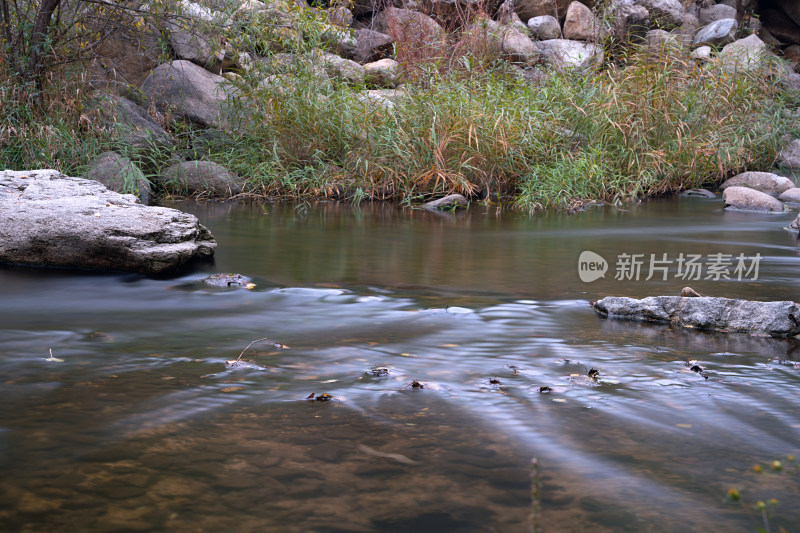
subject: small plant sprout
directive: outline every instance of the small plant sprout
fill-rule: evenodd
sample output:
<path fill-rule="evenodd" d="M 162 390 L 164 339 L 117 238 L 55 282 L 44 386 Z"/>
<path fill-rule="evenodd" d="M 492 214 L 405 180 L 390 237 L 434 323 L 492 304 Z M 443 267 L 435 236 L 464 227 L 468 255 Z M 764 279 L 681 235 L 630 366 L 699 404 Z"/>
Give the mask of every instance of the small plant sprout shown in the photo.
<path fill-rule="evenodd" d="M 46 361 L 53 362 L 64 362 L 64 359 L 54 357 L 52 350 L 53 349 L 49 349 L 50 357 L 45 359 Z"/>

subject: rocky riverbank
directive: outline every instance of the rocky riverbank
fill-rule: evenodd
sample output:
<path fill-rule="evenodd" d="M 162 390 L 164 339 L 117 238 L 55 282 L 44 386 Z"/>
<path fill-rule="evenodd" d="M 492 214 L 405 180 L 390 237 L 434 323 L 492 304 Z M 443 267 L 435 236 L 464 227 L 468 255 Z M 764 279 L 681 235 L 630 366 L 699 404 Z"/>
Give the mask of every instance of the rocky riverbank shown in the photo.
<path fill-rule="evenodd" d="M 80 167 L 83 174 L 119 192 L 133 193 L 145 204 L 154 195 L 324 197 L 340 199 L 395 199 L 415 203 L 458 192 L 470 200 L 512 198 L 523 208 L 576 207 L 592 199 L 616 201 L 690 188 L 748 170 L 767 171 L 775 164 L 800 168 L 800 129 L 797 125 L 800 85 L 800 19 L 790 2 L 744 3 L 737 13 L 735 1 L 624 0 L 408 1 L 388 6 L 370 1 L 308 4 L 302 0 L 166 0 L 119 7 L 119 25 L 132 31 L 105 34 L 81 76 L 87 81 L 79 90 L 92 97 L 79 110 L 80 125 L 104 139 Z M 76 166 L 53 153 L 53 167 Z"/>

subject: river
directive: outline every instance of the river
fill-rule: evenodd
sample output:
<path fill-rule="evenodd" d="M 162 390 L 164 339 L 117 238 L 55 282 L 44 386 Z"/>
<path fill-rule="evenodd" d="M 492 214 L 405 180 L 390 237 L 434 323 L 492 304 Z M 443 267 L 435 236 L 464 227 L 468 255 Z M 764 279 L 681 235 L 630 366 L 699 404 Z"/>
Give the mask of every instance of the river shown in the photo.
<path fill-rule="evenodd" d="M 520 532 L 528 531 L 613 532 L 756 531 L 765 521 L 755 502 L 767 502 L 771 529 L 799 530 L 800 477 L 785 456 L 800 453 L 800 372 L 798 342 L 616 321 L 597 317 L 588 302 L 607 295 L 634 296 L 677 294 L 686 284 L 705 295 L 770 300 L 800 300 L 800 243 L 783 229 L 794 216 L 724 212 L 718 200 L 674 198 L 618 207 L 596 207 L 577 214 L 524 214 L 477 203 L 466 213 L 435 213 L 383 205 L 261 205 L 222 203 L 182 203 L 175 206 L 196 214 L 219 240 L 215 262 L 176 278 L 7 267 L 0 269 L 0 518 L 1 531 Z M 254 279 L 252 289 L 212 289 L 196 282 L 214 272 L 237 272 Z M 584 250 L 594 252 L 609 263 L 604 279 L 581 281 L 578 258 Z M 701 279 L 688 279 L 681 258 L 700 257 Z M 620 268 L 626 257 L 641 258 L 641 271 Z M 739 489 L 742 502 L 725 501 L 731 488 Z M 740 253 L 750 271 L 734 270 Z M 693 372 L 686 361 L 697 361 L 704 372 Z"/>

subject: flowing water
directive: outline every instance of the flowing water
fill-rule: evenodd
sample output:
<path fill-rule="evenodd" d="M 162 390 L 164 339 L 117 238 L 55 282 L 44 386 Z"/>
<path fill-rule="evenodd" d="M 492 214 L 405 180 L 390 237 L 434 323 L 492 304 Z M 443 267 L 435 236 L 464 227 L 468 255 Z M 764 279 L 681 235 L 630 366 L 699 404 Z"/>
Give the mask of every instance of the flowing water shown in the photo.
<path fill-rule="evenodd" d="M 706 295 L 800 301 L 800 246 L 793 234 L 782 230 L 794 216 L 723 212 L 719 200 L 669 199 L 624 208 L 594 208 L 578 214 L 524 215 L 475 204 L 467 214 L 441 214 L 377 205 L 261 206 L 220 203 L 178 205 L 196 214 L 219 240 L 215 264 L 175 279 L 15 268 L 0 271 L 0 531 L 157 531 L 416 532 L 521 531 L 616 532 L 755 531 L 765 523 L 754 503 L 766 501 L 772 530 L 800 531 L 799 481 L 785 456 L 800 452 L 800 357 L 797 342 L 617 321 L 597 317 L 588 302 L 606 295 L 677 294 L 686 284 Z M 761 257 L 758 273 L 736 279 L 679 280 L 677 257 L 697 253 L 706 264 L 718 253 Z M 253 289 L 214 289 L 195 282 L 213 272 L 238 272 L 253 278 Z M 578 277 L 578 257 L 589 249 L 610 262 L 606 276 L 588 284 Z M 614 279 L 622 253 L 645 254 L 640 279 Z M 650 253 L 670 267 L 648 278 Z M 734 486 L 743 495 L 740 503 L 724 501 Z M 334 395 L 331 401 L 306 400 L 311 393 Z M 257 338 L 236 365 L 226 364 Z M 705 372 L 693 372 L 685 361 L 697 360 Z M 770 469 L 772 460 L 782 460 L 782 472 Z"/>

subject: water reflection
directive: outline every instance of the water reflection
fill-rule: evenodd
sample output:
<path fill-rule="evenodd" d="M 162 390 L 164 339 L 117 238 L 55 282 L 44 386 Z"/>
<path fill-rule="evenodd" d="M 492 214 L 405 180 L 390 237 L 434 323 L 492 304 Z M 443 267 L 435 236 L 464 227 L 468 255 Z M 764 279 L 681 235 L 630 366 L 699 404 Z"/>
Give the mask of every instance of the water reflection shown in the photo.
<path fill-rule="evenodd" d="M 782 501 L 773 523 L 791 530 L 800 514 L 790 503 L 797 495 L 797 476 L 756 474 L 751 466 L 799 451 L 798 342 L 600 319 L 587 302 L 606 293 L 639 295 L 679 291 L 681 283 L 600 281 L 582 285 L 576 274 L 576 258 L 584 248 L 612 256 L 622 251 L 741 250 L 766 256 L 759 282 L 691 283 L 700 292 L 795 300 L 798 261 L 792 235 L 774 229 L 782 217 L 730 216 L 708 201 L 656 202 L 627 211 L 608 209 L 531 218 L 478 209 L 456 218 L 374 205 L 359 210 L 330 204 L 301 214 L 288 208 L 208 204 L 192 206 L 220 240 L 216 269 L 254 276 L 255 290 L 210 290 L 190 284 L 201 274 L 170 280 L 52 271 L 0 269 L 0 466 L 0 529 L 7 531 L 207 531 L 529 531 L 531 507 L 530 458 L 541 461 L 543 531 L 645 531 L 756 530 L 759 518 L 740 506 L 721 503 L 729 487 L 738 486 L 750 501 L 775 497 Z M 267 337 L 243 354 L 241 365 L 227 365 L 251 340 Z M 335 395 L 330 403 L 305 400 L 310 393 Z M 689 359 L 702 364 L 708 379 L 688 368 Z M 370 368 L 387 367 L 388 375 L 371 376 Z M 64 362 L 47 361 L 49 348 Z"/>

